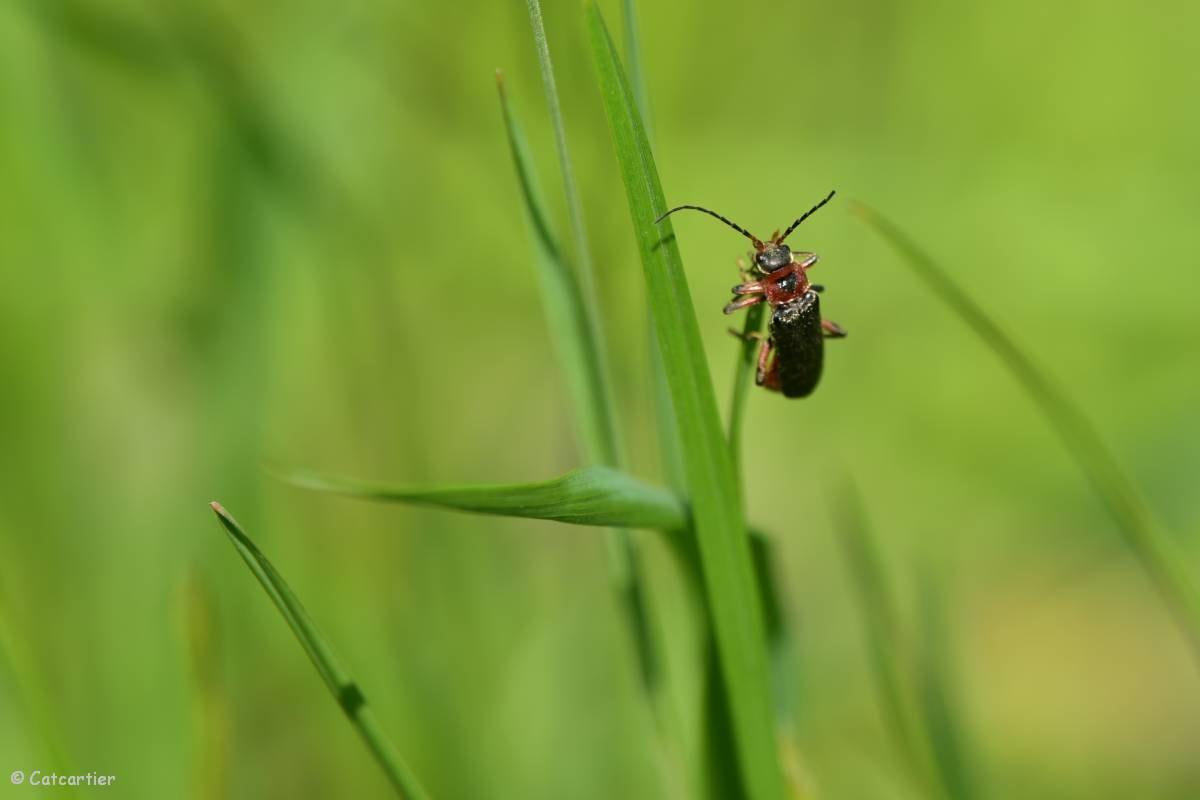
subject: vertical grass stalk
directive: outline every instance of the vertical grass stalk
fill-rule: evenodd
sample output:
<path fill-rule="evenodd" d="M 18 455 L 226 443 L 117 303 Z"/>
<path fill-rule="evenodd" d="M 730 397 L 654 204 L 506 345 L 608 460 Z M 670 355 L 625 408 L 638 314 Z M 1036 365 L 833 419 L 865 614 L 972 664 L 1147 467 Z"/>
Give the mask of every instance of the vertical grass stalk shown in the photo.
<path fill-rule="evenodd" d="M 742 425 L 745 409 L 745 403 L 750 384 L 749 377 L 756 367 L 756 357 L 761 344 L 750 336 L 761 331 L 766 304 L 760 303 L 750 307 L 745 316 L 742 334 L 744 340 L 738 351 L 736 360 L 727 434 L 731 453 L 738 476 L 744 474 L 742 467 Z"/>
<path fill-rule="evenodd" d="M 576 422 L 581 428 L 588 457 L 594 463 L 617 467 L 621 461 L 617 427 L 596 303 L 596 283 L 578 187 L 575 182 L 546 34 L 538 0 L 528 0 L 528 9 L 546 101 L 553 128 L 578 268 L 572 270 L 554 240 L 533 173 L 533 162 L 500 82 L 501 101 L 515 164 L 534 229 L 548 315 L 559 324 L 551 326 L 553 336 L 571 332 L 560 346 L 561 360 L 569 376 L 573 375 Z M 642 685 L 650 700 L 669 772 L 678 771 L 670 765 L 676 761 L 669 731 L 673 730 L 663 698 L 662 645 L 648 601 L 640 548 L 627 530 L 613 529 L 606 535 L 611 575 L 631 636 Z M 578 364 L 588 365 L 580 375 Z"/>
<path fill-rule="evenodd" d="M 723 678 L 728 691 L 731 728 L 745 795 L 753 800 L 774 800 L 783 796 L 782 778 L 776 754 L 764 631 L 759 592 L 742 513 L 738 482 L 717 412 L 717 405 L 684 272 L 669 220 L 661 228 L 653 222 L 667 209 L 646 135 L 613 43 L 597 6 L 587 4 L 588 28 L 606 114 L 610 124 L 642 263 L 659 346 L 677 420 L 686 489 L 691 505 L 710 617 Z"/>

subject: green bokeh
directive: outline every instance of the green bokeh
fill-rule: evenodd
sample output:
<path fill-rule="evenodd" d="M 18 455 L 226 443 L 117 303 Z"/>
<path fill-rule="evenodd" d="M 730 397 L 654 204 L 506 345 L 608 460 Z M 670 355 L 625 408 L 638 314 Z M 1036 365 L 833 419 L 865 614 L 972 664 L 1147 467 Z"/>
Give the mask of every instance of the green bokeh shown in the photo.
<path fill-rule="evenodd" d="M 0 638 L 0 773 L 41 768 L 119 775 L 110 797 L 379 797 L 388 787 L 206 508 L 217 498 L 255 535 L 339 650 L 422 781 L 436 798 L 664 797 L 653 728 L 607 577 L 598 531 L 386 507 L 303 493 L 266 476 L 264 461 L 408 483 L 539 480 L 580 465 L 580 450 L 539 294 L 491 74 L 501 66 L 546 179 L 556 165 L 524 3 L 393 4 L 361 0 L 329 4 L 19 0 L 0 7 Z M 912 782 L 884 729 L 834 524 L 839 487 L 853 475 L 912 623 L 922 582 L 935 581 L 976 776 L 994 797 L 1183 798 L 1199 794 L 1200 680 L 1187 648 L 1099 504 L 1030 403 L 982 345 L 845 208 L 851 197 L 881 209 L 916 236 L 1079 401 L 1172 532 L 1193 555 L 1200 523 L 1200 265 L 1194 253 L 1200 177 L 1195 4 L 1017 3 L 651 4 L 639 9 L 655 144 L 668 202 L 707 204 L 765 236 L 836 188 L 839 198 L 793 235 L 793 245 L 819 252 L 824 311 L 851 332 L 830 346 L 821 390 L 804 402 L 753 391 L 746 422 L 749 515 L 779 542 L 797 641 L 797 735 L 802 766 L 822 797 L 912 796 Z M 595 258 L 626 450 L 636 474 L 659 480 L 640 269 L 577 3 L 543 8 Z M 675 224 L 721 399 L 728 399 L 735 345 L 721 313 L 744 241 L 708 218 L 679 216 Z M 648 536 L 653 579 L 688 722 L 695 721 L 695 617 L 667 552 Z M 557 181 L 546 183 L 561 230 L 567 221 Z"/>

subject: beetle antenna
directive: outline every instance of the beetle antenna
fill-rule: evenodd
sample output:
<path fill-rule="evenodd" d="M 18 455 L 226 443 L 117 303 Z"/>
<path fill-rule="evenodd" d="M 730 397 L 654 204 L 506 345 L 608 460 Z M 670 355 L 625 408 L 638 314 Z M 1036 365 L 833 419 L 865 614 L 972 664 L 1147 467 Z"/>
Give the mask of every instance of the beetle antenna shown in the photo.
<path fill-rule="evenodd" d="M 700 211 L 718 219 L 752 241 L 757 249 L 763 249 L 763 242 L 746 230 L 725 217 L 709 209 L 693 205 L 681 205 L 668 211 L 655 220 L 655 224 L 659 223 L 668 216 L 678 211 L 687 209 Z"/>
<path fill-rule="evenodd" d="M 784 232 L 783 236 L 774 241 L 778 244 L 782 243 L 794 229 L 810 216 L 827 203 L 834 195 L 836 191 L 831 191 L 828 196 L 800 217 Z"/>

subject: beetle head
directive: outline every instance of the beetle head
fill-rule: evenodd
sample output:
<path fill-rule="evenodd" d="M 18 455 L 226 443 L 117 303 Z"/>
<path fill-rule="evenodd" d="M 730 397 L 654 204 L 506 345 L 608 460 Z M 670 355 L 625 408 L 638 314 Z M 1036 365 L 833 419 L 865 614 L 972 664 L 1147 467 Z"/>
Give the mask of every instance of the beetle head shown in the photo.
<path fill-rule="evenodd" d="M 762 273 L 769 273 L 786 266 L 792 263 L 792 254 L 788 245 L 769 243 L 755 255 L 755 265 Z"/>

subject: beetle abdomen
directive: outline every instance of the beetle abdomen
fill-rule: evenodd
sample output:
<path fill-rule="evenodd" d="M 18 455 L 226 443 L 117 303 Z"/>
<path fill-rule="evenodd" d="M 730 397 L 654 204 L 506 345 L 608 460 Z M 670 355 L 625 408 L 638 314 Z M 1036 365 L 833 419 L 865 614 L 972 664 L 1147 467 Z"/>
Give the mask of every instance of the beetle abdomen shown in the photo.
<path fill-rule="evenodd" d="M 821 374 L 823 358 L 823 337 L 818 295 L 810 290 L 798 299 L 776 306 L 771 317 L 769 328 L 775 351 L 775 369 L 777 370 L 782 394 L 790 398 L 807 396 L 815 389 Z"/>

